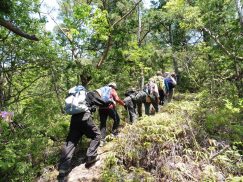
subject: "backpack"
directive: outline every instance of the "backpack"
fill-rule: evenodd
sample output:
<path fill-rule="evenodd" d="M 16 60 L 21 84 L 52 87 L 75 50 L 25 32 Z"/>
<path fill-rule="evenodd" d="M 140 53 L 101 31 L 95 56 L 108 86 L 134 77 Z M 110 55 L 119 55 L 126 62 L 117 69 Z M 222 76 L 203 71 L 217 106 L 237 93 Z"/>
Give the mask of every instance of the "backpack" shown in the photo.
<path fill-rule="evenodd" d="M 111 94 L 111 92 L 112 88 L 108 86 L 103 86 L 105 87 L 102 87 L 99 89 L 101 94 L 101 99 L 105 102 L 107 102 L 112 101 Z"/>
<path fill-rule="evenodd" d="M 175 87 L 177 83 L 176 83 L 175 79 L 171 77 L 168 77 L 164 80 L 167 82 L 169 89 L 171 89 Z"/>
<path fill-rule="evenodd" d="M 164 80 L 162 76 L 155 76 L 155 79 L 154 77 L 155 82 L 157 85 L 159 90 L 164 90 L 165 85 L 164 84 Z"/>
<path fill-rule="evenodd" d="M 88 111 L 89 109 L 86 103 L 86 90 L 82 85 L 78 85 L 78 86 L 73 87 L 68 91 L 68 95 L 65 100 L 65 112 L 68 114 L 72 115 Z"/>
<path fill-rule="evenodd" d="M 140 103 L 141 102 L 145 102 L 147 94 L 147 93 L 144 92 L 144 91 L 140 91 L 136 94 L 135 99 L 135 101 Z"/>
<path fill-rule="evenodd" d="M 151 82 L 149 82 L 146 86 L 144 91 L 145 91 L 147 95 L 146 99 L 150 99 L 155 100 L 156 95 L 155 90 L 155 85 L 156 87 L 155 83 Z"/>

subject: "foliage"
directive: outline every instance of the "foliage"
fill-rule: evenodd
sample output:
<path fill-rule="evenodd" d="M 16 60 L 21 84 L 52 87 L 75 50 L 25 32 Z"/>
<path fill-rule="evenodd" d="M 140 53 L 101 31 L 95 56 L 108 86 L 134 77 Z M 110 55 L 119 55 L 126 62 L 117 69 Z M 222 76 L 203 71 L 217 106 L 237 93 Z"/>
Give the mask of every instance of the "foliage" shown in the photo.
<path fill-rule="evenodd" d="M 198 115 L 198 119 L 209 134 L 219 139 L 234 141 L 242 141 L 243 136 L 242 129 L 243 124 L 242 121 L 242 99 L 237 99 L 237 96 L 232 94 L 235 93 L 227 83 L 224 88 L 228 90 L 226 93 L 229 95 L 222 94 L 226 91 L 222 91 L 217 93 L 218 97 L 216 98 L 212 95 L 205 91 L 201 96 L 200 103 L 201 108 L 199 110 Z M 210 109 L 207 108 L 210 107 Z"/>
<path fill-rule="evenodd" d="M 167 112 L 155 118 L 145 118 L 135 125 L 126 127 L 124 132 L 128 138 L 118 142 L 118 155 L 124 159 L 123 163 L 113 155 L 108 161 L 110 167 L 104 174 L 104 179 L 111 181 L 122 179 L 140 181 L 144 178 L 151 182 L 157 178 L 176 180 L 186 179 L 215 180 L 219 178 L 222 171 L 229 180 L 237 180 L 240 167 L 235 159 L 241 160 L 235 150 L 229 149 L 223 154 L 208 162 L 211 153 L 216 153 L 222 149 L 221 142 L 216 142 L 216 146 L 208 141 L 213 138 L 219 141 L 224 140 L 237 149 L 242 149 L 242 98 L 242 55 L 242 28 L 234 1 L 224 0 L 220 1 L 214 0 L 207 1 L 201 0 L 190 1 L 180 0 L 163 0 L 153 1 L 153 6 L 149 9 L 144 9 L 141 2 L 139 6 L 141 18 L 141 29 L 139 33 L 139 24 L 138 9 L 132 0 L 95 1 L 77 0 L 59 0 L 59 19 L 58 24 L 52 32 L 47 32 L 44 28 L 47 18 L 40 10 L 42 1 L 16 0 L 9 1 L 2 0 L 0 6 L 0 19 L 9 20 L 22 30 L 40 37 L 40 42 L 31 42 L 15 35 L 0 26 L 0 109 L 5 111 L 14 112 L 14 121 L 24 128 L 12 129 L 4 120 L 0 121 L 1 148 L 0 161 L 1 180 L 8 181 L 31 181 L 38 176 L 42 168 L 48 165 L 55 165 L 58 161 L 58 152 L 69 126 L 69 118 L 62 113 L 63 102 L 67 90 L 74 85 L 81 82 L 90 90 L 94 90 L 112 81 L 117 81 L 119 94 L 123 99 L 123 93 L 130 87 L 140 88 L 142 77 L 146 81 L 159 70 L 166 71 L 176 71 L 178 78 L 177 91 L 199 93 L 200 97 L 192 98 L 184 97 L 191 101 L 197 101 L 200 107 L 192 109 L 191 103 L 183 103 L 187 108 L 181 106 L 169 105 L 164 111 L 174 114 L 170 119 Z M 190 129 L 187 120 L 193 123 L 193 130 Z M 192 130 L 199 143 L 195 143 Z M 96 67 L 101 60 L 103 61 L 100 67 Z M 223 172 L 218 166 L 223 165 Z M 151 122 L 156 126 L 151 128 Z M 130 131 L 137 131 L 136 135 Z M 191 117 L 197 121 L 191 121 Z M 147 158 L 141 158 L 146 154 Z M 176 158 L 170 159 L 170 155 Z M 131 10 L 130 14 L 125 16 Z"/>
<path fill-rule="evenodd" d="M 215 181 L 226 180 L 236 178 L 242 174 L 242 157 L 237 150 L 231 148 L 225 149 L 227 146 L 220 142 L 209 138 L 203 134 L 203 130 L 196 124 L 192 117 L 197 111 L 197 102 L 182 102 L 180 103 L 170 104 L 162 111 L 164 112 L 153 117 L 146 117 L 132 125 L 127 125 L 117 140 L 117 144 L 114 150 L 116 152 L 115 156 L 108 158 L 104 176 L 106 180 L 111 177 L 116 180 L 125 179 L 132 176 L 136 176 L 138 180 L 140 176 L 146 173 L 151 174 L 147 176 L 143 176 L 145 181 L 157 181 L 161 180 L 166 181 L 186 181 L 190 180 L 197 181 Z M 127 172 L 119 172 L 121 168 Z M 150 175 L 154 176 L 154 179 L 150 179 Z M 223 150 L 227 151 L 220 153 Z M 140 171 L 138 173 L 134 171 Z"/>

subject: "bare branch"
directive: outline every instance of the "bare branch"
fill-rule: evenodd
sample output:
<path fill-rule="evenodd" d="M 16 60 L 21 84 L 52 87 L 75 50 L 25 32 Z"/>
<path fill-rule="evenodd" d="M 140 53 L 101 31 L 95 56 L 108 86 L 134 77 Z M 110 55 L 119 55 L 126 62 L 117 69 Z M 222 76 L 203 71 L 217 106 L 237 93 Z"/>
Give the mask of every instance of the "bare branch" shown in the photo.
<path fill-rule="evenodd" d="M 222 149 L 222 150 L 210 157 L 209 161 L 211 161 L 219 155 L 220 155 L 226 151 L 228 149 L 229 149 L 230 146 L 228 145 L 226 146 Z"/>
<path fill-rule="evenodd" d="M 14 25 L 9 21 L 3 20 L 5 19 L 0 19 L 0 25 L 4 27 L 14 33 L 18 35 L 27 39 L 35 41 L 39 41 L 39 39 L 34 35 L 30 35 L 24 32 L 20 29 Z"/>
<path fill-rule="evenodd" d="M 106 48 L 104 52 L 103 53 L 103 54 L 98 63 L 96 66 L 98 69 L 107 57 L 109 51 L 111 47 L 111 40 L 112 42 L 111 34 L 108 38 Z"/>
<path fill-rule="evenodd" d="M 57 26 L 62 33 L 68 40 L 72 45 L 73 41 L 70 39 L 62 28 L 56 21 L 54 17 L 48 13 L 40 12 L 43 14 L 45 14 L 49 16 Z"/>
<path fill-rule="evenodd" d="M 97 65 L 95 66 L 98 68 L 100 67 L 103 62 L 104 62 L 107 57 L 109 51 L 111 47 L 111 43 L 112 39 L 111 32 L 108 38 L 106 48 L 103 53 L 101 58 L 100 59 Z M 135 6 L 131 9 L 123 16 L 121 18 L 111 25 L 111 29 L 128 16 L 133 12 L 142 0 L 140 0 L 134 5 Z"/>
<path fill-rule="evenodd" d="M 148 33 L 152 32 L 151 31 L 150 27 L 149 30 L 147 30 L 143 36 L 139 41 L 138 43 L 140 46 L 142 42 L 148 34 Z"/>
<path fill-rule="evenodd" d="M 124 19 L 132 13 L 136 8 L 142 0 L 139 0 L 134 6 L 134 7 L 127 12 L 127 13 L 114 23 L 113 22 L 112 28 L 115 26 Z"/>

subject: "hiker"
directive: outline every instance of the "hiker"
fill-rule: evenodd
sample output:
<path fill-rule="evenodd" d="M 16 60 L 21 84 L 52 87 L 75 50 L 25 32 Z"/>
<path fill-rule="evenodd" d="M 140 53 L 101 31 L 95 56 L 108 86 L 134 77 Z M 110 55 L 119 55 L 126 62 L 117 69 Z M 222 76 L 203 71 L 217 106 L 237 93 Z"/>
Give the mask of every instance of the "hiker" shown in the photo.
<path fill-rule="evenodd" d="M 58 167 L 59 173 L 58 178 L 57 176 L 58 181 L 65 181 L 67 176 L 70 171 L 70 166 L 72 157 L 74 153 L 74 151 L 78 143 L 82 136 L 83 135 L 85 135 L 92 140 L 91 141 L 86 153 L 86 162 L 85 166 L 88 167 L 93 164 L 98 160 L 97 153 L 97 149 L 100 143 L 100 139 L 101 137 L 100 132 L 98 128 L 94 123 L 92 119 L 92 113 L 96 111 L 95 107 L 98 106 L 102 106 L 106 105 L 106 103 L 102 101 L 99 97 L 96 92 L 87 92 L 85 96 L 85 101 L 84 106 L 87 106 L 86 107 L 83 112 L 71 115 L 71 121 L 69 130 L 68 135 L 66 139 L 66 141 L 62 149 L 60 162 Z M 72 87 L 76 90 L 78 88 L 84 89 L 84 87 L 80 86 L 76 86 L 78 87 Z M 70 96 L 70 91 L 69 94 Z"/>
<path fill-rule="evenodd" d="M 125 109 L 126 109 L 128 113 L 129 121 L 131 123 L 135 122 L 137 118 L 136 111 L 136 103 L 135 99 L 136 95 L 136 90 L 133 88 L 129 89 L 125 94 L 125 97 L 123 101 L 124 101 L 125 105 Z"/>
<path fill-rule="evenodd" d="M 101 142 L 100 146 L 102 146 L 105 144 L 106 130 L 106 123 L 108 116 L 112 118 L 114 122 L 113 125 L 112 129 L 112 133 L 115 137 L 118 133 L 118 129 L 120 122 L 120 118 L 116 110 L 116 103 L 121 104 L 119 105 L 125 106 L 125 103 L 119 97 L 116 91 L 117 87 L 116 83 L 114 82 L 112 82 L 107 85 L 96 90 L 99 94 L 102 100 L 109 103 L 109 106 L 107 107 L 99 107 L 100 126 L 101 136 Z"/>
<path fill-rule="evenodd" d="M 146 115 L 150 115 L 150 105 L 152 104 L 153 107 L 152 110 L 154 109 L 156 113 L 158 112 L 159 108 L 158 106 L 159 102 L 159 98 L 158 87 L 153 78 L 150 78 L 148 83 L 145 85 L 144 90 L 146 92 L 147 96 L 146 95 L 145 109 L 145 113 Z"/>
<path fill-rule="evenodd" d="M 135 108 L 137 108 L 137 112 L 139 117 L 142 117 L 142 105 L 146 103 L 146 97 L 147 95 L 145 91 L 143 90 L 139 90 L 141 91 L 136 91 L 134 101 L 135 99 L 136 106 L 135 104 Z"/>
<path fill-rule="evenodd" d="M 170 74 L 168 74 L 166 78 L 164 80 L 165 84 L 165 88 L 166 92 L 167 100 L 168 103 L 171 102 L 173 96 L 174 88 L 177 84 L 176 79 L 176 74 L 174 73 Z"/>
<path fill-rule="evenodd" d="M 154 80 L 158 87 L 159 99 L 159 104 L 162 105 L 164 104 L 165 93 L 165 89 L 164 78 L 162 75 L 162 72 L 161 71 L 157 71 L 156 76 L 153 77 Z"/>

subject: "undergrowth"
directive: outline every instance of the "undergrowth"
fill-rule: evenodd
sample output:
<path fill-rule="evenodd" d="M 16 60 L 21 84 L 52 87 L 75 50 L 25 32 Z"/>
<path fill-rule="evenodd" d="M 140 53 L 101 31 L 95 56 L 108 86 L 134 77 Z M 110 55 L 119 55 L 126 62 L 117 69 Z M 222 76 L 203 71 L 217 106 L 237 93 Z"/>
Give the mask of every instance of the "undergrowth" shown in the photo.
<path fill-rule="evenodd" d="M 209 137 L 202 127 L 194 121 L 194 115 L 197 113 L 199 104 L 198 101 L 181 101 L 169 104 L 162 109 L 161 113 L 151 117 L 145 117 L 132 125 L 126 125 L 115 142 L 114 155 L 109 156 L 106 161 L 106 165 L 102 177 L 102 181 L 189 181 L 239 181 L 243 180 L 243 168 L 242 157 L 235 147 L 224 141 L 217 141 Z"/>

